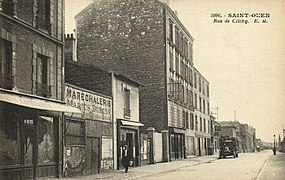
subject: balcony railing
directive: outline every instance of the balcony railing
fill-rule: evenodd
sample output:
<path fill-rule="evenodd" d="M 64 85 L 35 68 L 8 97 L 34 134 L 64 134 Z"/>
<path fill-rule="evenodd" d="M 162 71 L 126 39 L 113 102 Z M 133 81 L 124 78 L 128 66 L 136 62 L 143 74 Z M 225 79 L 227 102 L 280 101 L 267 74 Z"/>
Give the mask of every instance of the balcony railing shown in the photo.
<path fill-rule="evenodd" d="M 51 24 L 49 19 L 43 18 L 39 16 L 36 16 L 36 27 L 40 29 L 47 30 L 50 35 L 51 32 Z"/>
<path fill-rule="evenodd" d="M 37 95 L 45 97 L 50 98 L 52 94 L 51 91 L 51 87 L 53 86 L 48 86 L 47 84 L 37 83 L 36 86 L 37 84 L 37 89 L 36 93 Z"/>
<path fill-rule="evenodd" d="M 129 109 L 124 108 L 124 116 L 126 117 L 130 117 L 131 115 L 131 110 Z"/>
<path fill-rule="evenodd" d="M 11 74 L 0 73 L 0 87 L 6 89 L 12 90 L 12 89 L 14 86 L 14 76 L 10 75 Z"/>
<path fill-rule="evenodd" d="M 6 15 L 14 16 L 15 14 L 14 9 L 15 3 L 11 0 L 3 0 L 5 1 L 0 1 L 0 10 L 4 12 L 2 13 L 8 14 Z"/>

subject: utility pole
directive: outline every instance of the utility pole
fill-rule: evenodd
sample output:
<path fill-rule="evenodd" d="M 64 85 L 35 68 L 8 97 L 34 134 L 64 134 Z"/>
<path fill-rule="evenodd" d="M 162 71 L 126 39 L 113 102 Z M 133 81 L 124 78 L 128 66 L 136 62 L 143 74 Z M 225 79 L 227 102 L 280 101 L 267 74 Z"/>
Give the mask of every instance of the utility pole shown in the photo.
<path fill-rule="evenodd" d="M 234 121 L 236 121 L 236 110 L 234 110 Z"/>
<path fill-rule="evenodd" d="M 216 119 L 218 122 L 218 107 L 214 108 L 210 108 L 211 111 L 210 112 L 211 115 L 214 114 L 216 115 Z M 212 110 L 215 110 L 215 112 L 212 112 Z"/>

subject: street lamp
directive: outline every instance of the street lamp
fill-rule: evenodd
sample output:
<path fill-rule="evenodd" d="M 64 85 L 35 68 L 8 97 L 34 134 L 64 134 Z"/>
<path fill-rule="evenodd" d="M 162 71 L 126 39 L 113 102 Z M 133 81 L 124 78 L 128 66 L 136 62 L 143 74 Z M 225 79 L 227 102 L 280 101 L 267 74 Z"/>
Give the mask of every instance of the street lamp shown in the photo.
<path fill-rule="evenodd" d="M 275 139 L 275 135 L 273 135 L 274 139 L 274 143 L 273 152 L 275 156 L 276 154 L 276 148 Z"/>

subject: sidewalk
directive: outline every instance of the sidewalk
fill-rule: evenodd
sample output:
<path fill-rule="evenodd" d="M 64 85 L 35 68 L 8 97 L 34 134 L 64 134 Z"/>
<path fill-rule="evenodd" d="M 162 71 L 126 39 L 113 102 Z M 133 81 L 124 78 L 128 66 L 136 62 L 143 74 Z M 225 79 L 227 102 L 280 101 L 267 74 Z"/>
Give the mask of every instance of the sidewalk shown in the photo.
<path fill-rule="evenodd" d="M 181 168 L 198 165 L 204 163 L 210 163 L 218 159 L 218 155 L 214 155 L 210 156 L 204 156 L 187 159 L 180 160 L 164 163 L 159 163 L 148 165 L 138 167 L 130 168 L 128 173 L 125 173 L 124 170 L 117 170 L 107 173 L 103 173 L 90 176 L 82 176 L 67 178 L 62 179 L 64 180 L 69 180 L 82 179 L 80 180 L 109 179 L 113 180 L 126 179 L 130 180 L 139 179 L 144 179 L 150 176 L 163 173 L 175 171 Z"/>

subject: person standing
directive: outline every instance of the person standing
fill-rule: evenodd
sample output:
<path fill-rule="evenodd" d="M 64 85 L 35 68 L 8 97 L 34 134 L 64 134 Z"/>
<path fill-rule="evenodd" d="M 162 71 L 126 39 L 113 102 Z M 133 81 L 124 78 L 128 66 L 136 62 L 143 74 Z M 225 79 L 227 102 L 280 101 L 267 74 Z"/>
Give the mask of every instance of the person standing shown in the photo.
<path fill-rule="evenodd" d="M 129 157 L 129 152 L 128 145 L 124 145 L 126 146 L 123 146 L 122 155 L 122 163 L 125 168 L 125 171 L 127 174 L 128 170 L 130 158 Z"/>

